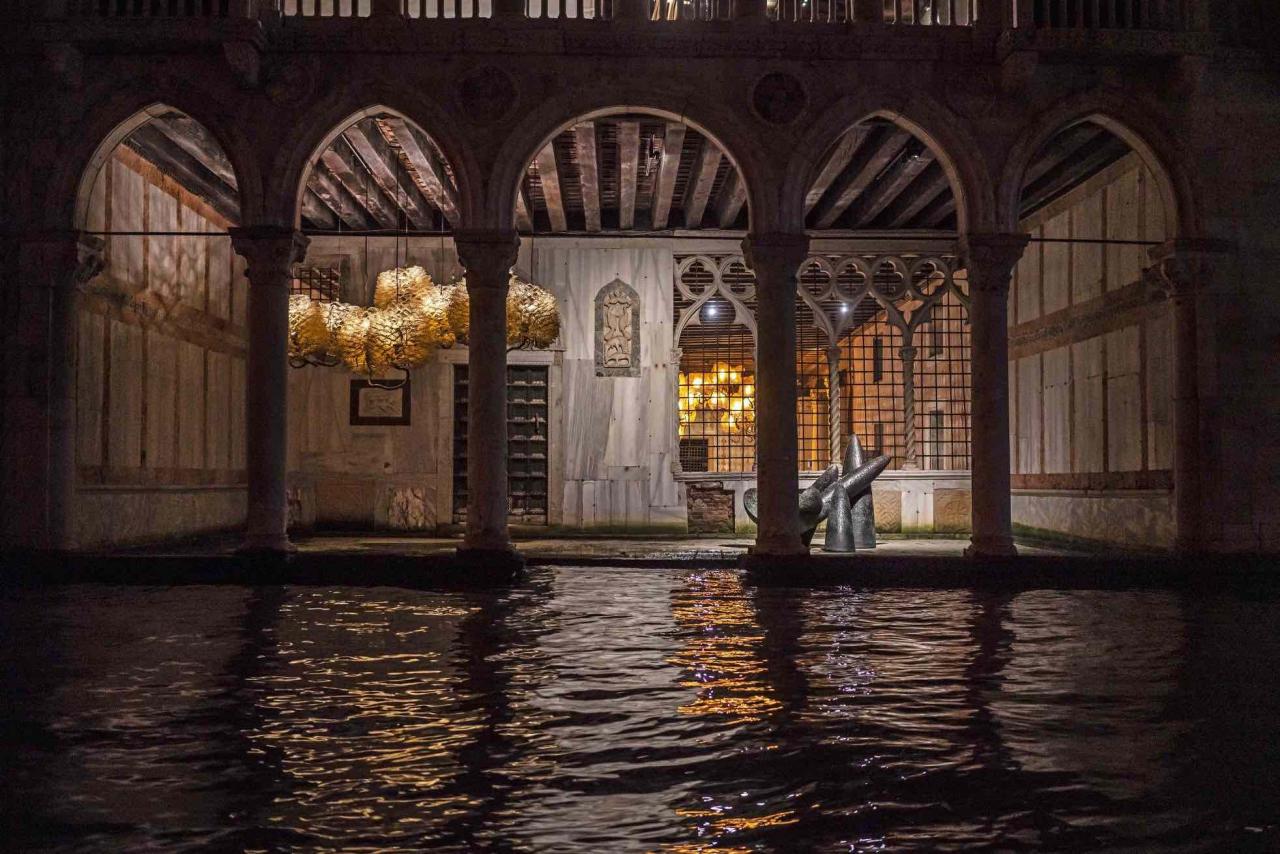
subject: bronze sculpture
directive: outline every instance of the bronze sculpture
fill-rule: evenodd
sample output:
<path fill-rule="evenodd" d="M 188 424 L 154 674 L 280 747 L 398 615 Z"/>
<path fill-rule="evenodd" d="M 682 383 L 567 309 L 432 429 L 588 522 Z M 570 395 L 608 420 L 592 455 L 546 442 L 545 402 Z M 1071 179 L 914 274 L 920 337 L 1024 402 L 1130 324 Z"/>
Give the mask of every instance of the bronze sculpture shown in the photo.
<path fill-rule="evenodd" d="M 809 486 L 800 493 L 798 507 L 803 540 L 806 546 L 810 545 L 819 523 L 827 521 L 824 550 L 835 553 L 846 553 L 861 549 L 875 549 L 876 539 L 871 484 L 889 464 L 890 457 L 882 455 L 865 462 L 861 444 L 854 433 L 846 450 L 842 466 L 832 465 Z M 753 522 L 757 522 L 758 493 L 755 487 L 744 493 L 744 508 Z"/>

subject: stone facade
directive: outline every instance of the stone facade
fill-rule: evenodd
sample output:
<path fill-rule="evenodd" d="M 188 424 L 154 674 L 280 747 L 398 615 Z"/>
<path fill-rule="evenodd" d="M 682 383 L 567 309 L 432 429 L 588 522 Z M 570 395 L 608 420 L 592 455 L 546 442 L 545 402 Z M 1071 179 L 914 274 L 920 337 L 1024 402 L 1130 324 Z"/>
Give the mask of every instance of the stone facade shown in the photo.
<path fill-rule="evenodd" d="M 806 199 L 824 155 L 848 129 L 869 116 L 887 116 L 928 143 L 955 187 L 959 238 L 1040 230 L 1042 238 L 1062 239 L 1062 222 L 1025 223 L 1017 203 L 1029 163 L 1043 143 L 1074 122 L 1097 121 L 1129 143 L 1153 178 L 1136 198 L 1160 197 L 1170 252 L 1193 274 L 1170 299 L 1178 321 L 1171 330 L 1135 287 L 1152 258 L 1119 246 L 1104 251 L 1128 274 L 1098 290 L 1095 317 L 1082 317 L 1096 259 L 1042 244 L 1040 304 L 1016 285 L 1011 314 L 1015 477 L 1089 476 L 1075 481 L 1024 480 L 1014 506 L 1027 526 L 1085 517 L 1048 492 L 1081 493 L 1098 473 L 1120 476 L 1086 497 L 1092 509 L 1131 489 L 1142 511 L 1152 542 L 1167 541 L 1168 524 L 1144 494 L 1162 490 L 1205 549 L 1280 550 L 1274 507 L 1280 496 L 1280 358 L 1274 345 L 1280 302 L 1265 284 L 1279 259 L 1280 164 L 1265 144 L 1280 119 L 1274 66 L 1220 5 L 1194 0 L 1185 16 L 1160 29 L 1128 31 L 1033 28 L 1006 3 L 984 4 L 979 26 L 885 26 L 861 19 L 836 27 L 756 20 L 695 22 L 527 20 L 500 10 L 485 19 L 396 21 L 385 3 L 374 18 L 281 19 L 270 3 L 234 2 L 226 19 L 137 21 L 63 16 L 57 4 L 33 4 L 50 18 L 12 23 L 3 65 L 10 96 L 2 141 L 5 220 L 20 225 L 3 241 L 5 342 L 4 476 L 7 547 L 82 546 L 110 527 L 96 498 L 78 499 L 79 463 L 66 461 L 72 444 L 101 467 L 99 492 L 123 469 L 140 475 L 121 486 L 156 508 L 203 485 L 234 491 L 247 468 L 233 427 L 244 376 L 226 342 L 238 325 L 228 314 L 196 343 L 168 334 L 193 317 L 180 309 L 149 329 L 73 290 L 75 271 L 56 236 L 97 230 L 94 188 L 117 143 L 161 104 L 180 110 L 209 130 L 236 173 L 241 227 L 288 229 L 299 223 L 300 187 L 317 153 L 355 117 L 382 106 L 409 117 L 437 141 L 457 182 L 457 227 L 507 233 L 516 227 L 515 197 L 528 164 L 549 138 L 581 117 L 618 107 L 691 124 L 717 139 L 740 172 L 753 236 L 803 235 Z M 570 320 L 591 329 L 594 294 L 617 275 L 642 294 L 641 371 L 638 377 L 597 377 L 593 334 L 576 335 L 583 352 L 564 352 L 563 409 L 605 415 L 584 425 L 561 474 L 563 515 L 585 527 L 639 506 L 652 522 L 684 524 L 681 488 L 654 430 L 670 432 L 670 388 L 651 370 L 671 355 L 648 347 L 643 319 L 670 324 L 672 314 L 633 277 L 601 269 Z M 328 495 L 352 524 L 388 513 L 387 482 L 299 479 L 303 494 Z M 1059 435 L 1095 403 L 1108 408 L 1103 471 L 1079 470 Z M 97 462 L 90 437 L 112 432 L 72 427 L 67 402 L 82 395 L 79 411 L 103 413 L 128 434 L 112 435 Z M 1167 333 L 1179 388 L 1167 426 L 1152 389 Z M 386 464 L 395 442 L 352 434 L 340 453 Z M 396 489 L 425 489 L 442 467 L 413 461 Z M 1028 326 L 1066 311 L 1077 328 L 1052 342 Z M 221 499 L 199 526 L 238 526 L 239 504 Z M 155 514 L 157 533 L 178 533 L 191 510 Z M 128 365 L 158 367 L 130 388 L 112 388 Z M 69 358 L 100 343 L 85 315 L 101 321 L 104 359 Z M 1134 322 L 1101 330 L 1096 319 L 1124 308 Z M 105 401 L 94 398 L 93 370 L 111 370 Z M 172 271 L 178 309 L 190 267 L 177 262 Z M 1080 200 L 1124 218 L 1127 201 Z M 162 243 L 136 253 L 149 275 Z M 170 399 L 163 366 L 173 367 L 174 424 L 167 422 Z M 1056 265 L 1065 262 L 1073 284 L 1064 300 Z M 1038 408 L 1043 426 L 1038 433 L 1019 417 Z M 1076 415 L 1063 419 L 1057 401 L 1077 400 Z M 1112 429 L 1112 414 L 1140 427 L 1137 431 Z M 171 206 L 160 191 L 147 189 L 159 212 Z M 325 424 L 308 423 L 322 442 Z"/>

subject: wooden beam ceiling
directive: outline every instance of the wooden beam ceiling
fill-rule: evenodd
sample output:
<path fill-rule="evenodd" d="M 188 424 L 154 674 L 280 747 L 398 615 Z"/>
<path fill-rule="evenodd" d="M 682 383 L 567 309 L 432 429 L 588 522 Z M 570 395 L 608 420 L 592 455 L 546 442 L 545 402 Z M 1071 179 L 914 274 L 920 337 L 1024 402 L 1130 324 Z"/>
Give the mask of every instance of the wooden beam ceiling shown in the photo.
<path fill-rule="evenodd" d="M 636 121 L 621 121 L 618 126 L 617 143 L 618 148 L 619 180 L 618 224 L 621 230 L 634 229 L 637 188 L 639 170 L 640 124 Z"/>
<path fill-rule="evenodd" d="M 583 122 L 574 127 L 575 146 L 583 204 L 585 227 L 588 232 L 601 232 L 601 212 L 599 170 L 597 148 L 596 128 L 594 122 Z"/>
<path fill-rule="evenodd" d="M 519 230 L 568 233 L 571 223 L 591 234 L 616 227 L 620 231 L 741 227 L 747 187 L 717 145 L 683 123 L 658 121 L 642 116 L 619 116 L 578 123 L 538 154 L 518 192 L 515 215 Z M 428 137 L 398 116 L 366 118 L 344 132 L 314 165 L 302 198 L 303 223 L 309 228 L 367 230 L 406 227 L 424 231 L 457 221 L 459 209 L 453 175 Z M 810 229 L 954 229 L 957 206 L 945 171 L 933 151 L 887 120 L 873 119 L 858 125 L 840 138 L 818 171 L 805 199 Z M 214 138 L 195 121 L 177 112 L 158 118 L 135 131 L 124 143 L 234 223 L 239 217 L 234 168 Z M 1063 130 L 1041 149 L 1027 171 L 1020 209 L 1024 216 L 1045 205 L 1129 152 L 1128 145 L 1099 126 L 1086 122 Z M 661 150 L 655 169 L 643 153 Z"/>
<path fill-rule="evenodd" d="M 661 163 L 651 206 L 651 223 L 655 230 L 667 229 L 677 176 L 682 156 L 686 125 L 670 121 L 666 126 L 662 147 Z"/>
<path fill-rule="evenodd" d="M 566 232 L 568 228 L 562 196 L 553 143 L 549 143 L 537 154 L 536 163 L 544 201 L 553 232 Z"/>

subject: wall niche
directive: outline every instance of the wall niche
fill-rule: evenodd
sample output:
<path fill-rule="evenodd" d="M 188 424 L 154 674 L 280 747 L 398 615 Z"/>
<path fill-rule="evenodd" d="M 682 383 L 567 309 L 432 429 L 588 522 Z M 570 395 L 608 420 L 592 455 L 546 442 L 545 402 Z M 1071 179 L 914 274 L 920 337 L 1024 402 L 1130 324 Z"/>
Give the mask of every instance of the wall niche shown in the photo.
<path fill-rule="evenodd" d="M 595 320 L 595 374 L 600 377 L 640 377 L 640 300 L 635 290 L 619 279 L 615 279 L 600 289 L 594 300 Z"/>

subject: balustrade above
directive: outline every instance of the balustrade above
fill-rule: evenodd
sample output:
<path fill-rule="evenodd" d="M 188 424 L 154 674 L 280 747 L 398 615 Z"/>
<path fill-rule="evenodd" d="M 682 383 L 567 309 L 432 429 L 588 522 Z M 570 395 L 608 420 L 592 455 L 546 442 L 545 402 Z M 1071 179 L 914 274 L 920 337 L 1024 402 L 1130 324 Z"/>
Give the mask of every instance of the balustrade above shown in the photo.
<path fill-rule="evenodd" d="M 1256 0 L 981 0 L 38 0 L 5 0 L 3 7 L 8 18 L 212 18 L 283 19 L 397 17 L 434 19 L 517 18 L 571 20 L 646 20 L 656 24 L 681 21 L 732 21 L 752 18 L 799 24 L 959 27 L 984 26 L 999 28 L 1066 30 L 1142 30 L 1171 31 L 1191 29 L 1241 30 L 1257 8 Z"/>

